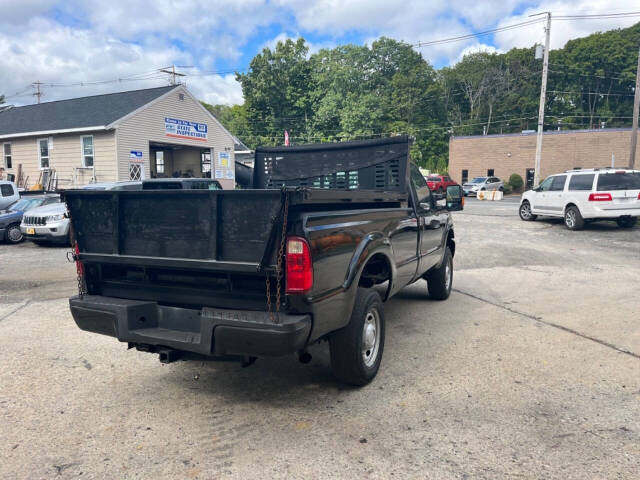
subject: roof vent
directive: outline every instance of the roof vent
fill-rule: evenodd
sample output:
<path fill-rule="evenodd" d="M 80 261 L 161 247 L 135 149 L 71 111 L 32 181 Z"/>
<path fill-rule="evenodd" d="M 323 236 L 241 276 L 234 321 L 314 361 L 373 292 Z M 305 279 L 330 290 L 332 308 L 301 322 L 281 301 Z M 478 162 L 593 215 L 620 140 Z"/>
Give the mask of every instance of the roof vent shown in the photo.
<path fill-rule="evenodd" d="M 184 101 L 185 96 L 184 93 L 179 93 L 178 96 L 179 101 Z"/>

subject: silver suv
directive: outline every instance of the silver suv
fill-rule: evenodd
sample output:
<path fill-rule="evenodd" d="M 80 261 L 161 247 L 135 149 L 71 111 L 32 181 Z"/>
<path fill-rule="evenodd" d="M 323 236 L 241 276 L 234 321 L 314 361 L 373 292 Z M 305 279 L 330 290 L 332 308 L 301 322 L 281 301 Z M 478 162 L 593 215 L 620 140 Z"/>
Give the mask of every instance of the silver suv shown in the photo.
<path fill-rule="evenodd" d="M 464 183 L 463 186 L 464 196 L 472 195 L 476 196 L 478 191 L 488 191 L 495 190 L 504 191 L 504 182 L 497 177 L 493 176 L 489 176 L 485 177 L 475 177 L 469 182 Z"/>
<path fill-rule="evenodd" d="M 60 203 L 55 205 L 49 205 L 32 209 L 24 216 L 20 225 L 20 230 L 25 238 L 32 241 L 37 244 L 53 243 L 67 245 L 71 244 L 70 225 L 70 221 L 66 214 L 67 212 L 65 203 Z M 90 184 L 81 188 L 85 190 L 141 190 L 141 182 L 127 181 L 121 181 L 119 182 L 109 182 Z"/>

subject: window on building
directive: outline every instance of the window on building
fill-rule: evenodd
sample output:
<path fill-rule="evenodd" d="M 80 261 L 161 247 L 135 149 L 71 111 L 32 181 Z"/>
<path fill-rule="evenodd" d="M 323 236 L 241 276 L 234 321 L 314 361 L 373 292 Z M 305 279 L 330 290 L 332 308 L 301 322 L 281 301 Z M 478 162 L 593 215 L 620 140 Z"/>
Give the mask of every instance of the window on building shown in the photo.
<path fill-rule="evenodd" d="M 43 169 L 49 168 L 49 145 L 50 143 L 48 138 L 43 138 L 38 140 L 39 160 L 40 168 Z"/>
<path fill-rule="evenodd" d="M 164 151 L 156 151 L 155 154 L 155 161 L 156 173 L 163 173 L 165 172 Z"/>
<path fill-rule="evenodd" d="M 94 152 L 93 135 L 81 136 L 82 159 L 82 163 L 83 167 L 93 167 L 94 163 Z"/>
<path fill-rule="evenodd" d="M 211 155 L 210 151 L 205 151 L 201 152 L 201 173 L 203 174 L 207 174 L 207 176 L 210 176 L 211 168 Z"/>
<path fill-rule="evenodd" d="M 491 177 L 495 175 L 494 173 L 494 169 L 488 169 L 487 172 L 487 176 Z"/>
<path fill-rule="evenodd" d="M 129 179 L 132 181 L 139 181 L 143 179 L 142 176 L 142 164 L 130 163 L 129 166 Z"/>
<path fill-rule="evenodd" d="M 569 191 L 591 191 L 595 174 L 575 174 L 571 176 L 569 184 Z"/>
<path fill-rule="evenodd" d="M 12 167 L 12 160 L 11 143 L 6 143 L 2 145 L 4 146 L 3 147 L 4 165 L 6 169 L 11 169 Z"/>
<path fill-rule="evenodd" d="M 464 169 L 466 170 L 462 170 L 462 177 L 461 181 L 463 184 L 467 182 L 468 180 L 468 170 Z"/>

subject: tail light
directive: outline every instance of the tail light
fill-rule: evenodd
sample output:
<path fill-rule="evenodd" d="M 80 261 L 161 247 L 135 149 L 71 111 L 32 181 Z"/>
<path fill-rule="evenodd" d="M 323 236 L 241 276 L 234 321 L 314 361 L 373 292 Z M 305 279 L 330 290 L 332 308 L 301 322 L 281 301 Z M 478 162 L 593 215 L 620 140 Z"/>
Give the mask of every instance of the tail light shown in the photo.
<path fill-rule="evenodd" d="M 637 199 L 640 200 L 640 194 L 639 192 Z"/>
<path fill-rule="evenodd" d="M 611 193 L 591 193 L 589 196 L 588 200 L 591 201 L 612 201 L 612 197 Z"/>
<path fill-rule="evenodd" d="M 286 248 L 286 294 L 296 294 L 308 292 L 311 288 L 313 284 L 313 270 L 309 246 L 306 240 L 300 237 L 288 237 Z"/>

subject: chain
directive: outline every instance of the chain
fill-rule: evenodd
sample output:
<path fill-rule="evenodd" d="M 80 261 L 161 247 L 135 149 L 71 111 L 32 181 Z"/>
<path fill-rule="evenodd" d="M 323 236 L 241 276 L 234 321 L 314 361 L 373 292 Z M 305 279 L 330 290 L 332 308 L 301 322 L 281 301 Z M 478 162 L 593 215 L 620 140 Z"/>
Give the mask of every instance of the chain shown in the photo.
<path fill-rule="evenodd" d="M 277 256 L 276 271 L 276 298 L 275 313 L 272 308 L 270 281 L 269 273 L 267 274 L 265 279 L 267 303 L 267 307 L 270 319 L 275 324 L 279 324 L 279 312 L 281 304 L 281 291 L 282 269 L 282 265 L 286 240 L 287 223 L 288 215 L 289 198 L 285 190 L 284 195 L 284 199 L 283 218 L 281 236 L 281 240 Z"/>
<path fill-rule="evenodd" d="M 67 210 L 66 214 L 69 220 L 69 224 L 71 244 L 71 252 L 68 252 L 67 256 L 67 260 L 76 262 L 77 284 L 79 297 L 82 298 L 87 293 L 84 280 L 84 276 L 83 267 L 81 263 L 79 263 L 79 258 L 76 252 L 79 251 L 78 246 L 77 239 L 73 228 L 73 224 L 71 216 L 71 212 L 67 205 Z"/>

